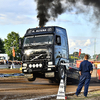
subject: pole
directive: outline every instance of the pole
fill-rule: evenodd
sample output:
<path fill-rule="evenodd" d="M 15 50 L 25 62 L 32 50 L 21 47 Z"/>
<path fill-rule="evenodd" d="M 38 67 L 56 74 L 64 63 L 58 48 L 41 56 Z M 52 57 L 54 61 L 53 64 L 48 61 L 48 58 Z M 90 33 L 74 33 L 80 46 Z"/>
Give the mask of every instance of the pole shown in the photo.
<path fill-rule="evenodd" d="M 96 51 L 96 37 L 94 40 L 94 57 L 95 57 Z M 95 59 L 95 58 L 94 58 L 94 59 Z"/>
<path fill-rule="evenodd" d="M 96 37 L 94 40 L 94 62 L 95 64 L 96 54 L 95 56 L 96 52 Z M 97 77 L 97 64 L 96 66 L 96 79 Z"/>
<path fill-rule="evenodd" d="M 75 47 L 74 49 L 74 64 L 75 62 Z"/>
<path fill-rule="evenodd" d="M 12 49 L 13 56 L 13 60 L 12 64 L 13 68 L 15 68 L 14 65 L 14 60 L 15 54 L 14 45 L 13 47 L 13 51 Z"/>

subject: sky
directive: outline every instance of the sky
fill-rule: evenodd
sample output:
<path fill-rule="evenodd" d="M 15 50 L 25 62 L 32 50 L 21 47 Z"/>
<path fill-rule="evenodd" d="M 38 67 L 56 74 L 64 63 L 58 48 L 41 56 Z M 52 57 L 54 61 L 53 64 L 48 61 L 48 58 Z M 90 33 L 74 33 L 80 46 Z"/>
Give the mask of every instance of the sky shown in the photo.
<path fill-rule="evenodd" d="M 60 15 L 54 20 L 51 19 L 49 22 L 47 22 L 45 26 L 59 26 L 65 28 L 67 31 L 68 38 L 69 44 L 69 53 L 71 54 L 74 52 L 79 52 L 79 49 L 81 49 L 81 52 L 84 53 L 90 54 L 91 56 L 94 54 L 100 54 L 100 30 L 99 26 L 95 25 L 95 23 L 94 22 L 90 22 L 87 15 L 85 14 L 75 14 L 74 10 L 73 12 L 71 12 L 65 11 L 64 13 Z M 27 29 L 32 28 L 38 27 L 39 21 L 37 18 L 37 12 L 36 8 L 37 8 L 36 2 L 33 1 L 35 0 L 0 0 L 0 38 L 4 40 L 5 39 L 7 38 L 8 33 L 10 33 L 13 31 L 17 33 L 19 33 L 20 37 L 23 37 Z"/>

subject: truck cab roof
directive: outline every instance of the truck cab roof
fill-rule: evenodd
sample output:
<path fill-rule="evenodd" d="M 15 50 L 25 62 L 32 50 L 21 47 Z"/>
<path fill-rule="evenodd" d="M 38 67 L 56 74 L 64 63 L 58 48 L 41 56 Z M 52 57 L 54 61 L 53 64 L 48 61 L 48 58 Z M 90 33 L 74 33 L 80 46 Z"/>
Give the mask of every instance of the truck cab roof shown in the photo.
<path fill-rule="evenodd" d="M 63 27 L 53 26 L 47 26 L 49 27 L 44 27 L 34 28 L 30 28 L 26 31 L 25 38 L 27 36 L 31 36 L 41 34 L 45 34 L 49 33 L 47 34 L 54 33 L 52 34 L 59 32 L 57 31 L 62 31 L 60 33 L 66 34 L 64 33 L 66 33 L 66 29 L 62 28 Z"/>

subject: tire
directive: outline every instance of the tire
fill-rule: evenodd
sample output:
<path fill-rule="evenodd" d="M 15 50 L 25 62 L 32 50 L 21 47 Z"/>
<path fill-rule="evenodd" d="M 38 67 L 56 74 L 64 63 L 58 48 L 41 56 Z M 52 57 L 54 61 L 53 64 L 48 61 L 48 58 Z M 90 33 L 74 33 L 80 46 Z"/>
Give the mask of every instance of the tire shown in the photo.
<path fill-rule="evenodd" d="M 60 80 L 65 78 L 65 73 L 66 75 L 64 66 L 60 66 L 58 69 L 58 73 L 59 79 Z"/>
<path fill-rule="evenodd" d="M 36 76 L 34 75 L 33 74 L 33 78 L 28 78 L 28 81 L 35 81 L 36 80 Z"/>

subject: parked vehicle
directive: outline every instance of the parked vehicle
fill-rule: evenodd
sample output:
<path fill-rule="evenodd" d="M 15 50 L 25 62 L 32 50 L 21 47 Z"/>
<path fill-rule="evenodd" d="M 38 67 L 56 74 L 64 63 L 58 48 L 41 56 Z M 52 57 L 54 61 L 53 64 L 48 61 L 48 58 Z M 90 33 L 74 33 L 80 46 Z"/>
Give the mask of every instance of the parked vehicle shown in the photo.
<path fill-rule="evenodd" d="M 0 64 L 6 64 L 8 60 L 8 54 L 0 54 Z"/>

